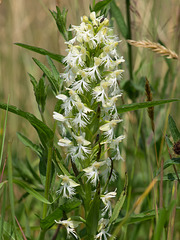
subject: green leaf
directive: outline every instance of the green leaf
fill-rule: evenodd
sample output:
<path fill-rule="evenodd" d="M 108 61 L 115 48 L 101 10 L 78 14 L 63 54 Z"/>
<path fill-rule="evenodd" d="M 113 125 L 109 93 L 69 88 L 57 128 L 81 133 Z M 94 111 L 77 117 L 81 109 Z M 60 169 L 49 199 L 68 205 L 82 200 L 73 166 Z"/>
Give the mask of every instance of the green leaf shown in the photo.
<path fill-rule="evenodd" d="M 0 183 L 0 190 L 3 186 L 3 185 L 7 183 L 8 181 L 7 180 Z"/>
<path fill-rule="evenodd" d="M 24 48 L 34 52 L 38 53 L 42 55 L 46 55 L 59 62 L 63 64 L 64 64 L 63 62 L 64 56 L 57 54 L 52 53 L 44 49 L 37 47 L 25 44 L 19 43 L 15 43 L 16 45 Z"/>
<path fill-rule="evenodd" d="M 61 162 L 60 160 L 55 159 L 55 162 L 60 170 L 61 170 L 64 175 L 71 176 L 69 172 L 64 166 Z"/>
<path fill-rule="evenodd" d="M 8 222 L 4 221 L 3 224 L 4 225 L 3 228 L 3 238 L 1 239 L 6 240 L 22 240 L 22 235 L 20 231 L 16 230 L 16 236 L 15 233 L 13 230 L 12 222 Z M 0 221 L 2 221 L 2 219 L 0 216 Z"/>
<path fill-rule="evenodd" d="M 179 141 L 180 139 L 180 133 L 178 129 L 174 120 L 171 115 L 169 115 L 168 120 L 169 127 L 171 132 L 171 134 L 175 143 Z"/>
<path fill-rule="evenodd" d="M 54 12 L 50 11 L 52 15 L 55 20 L 60 33 L 61 33 L 66 41 L 70 40 L 68 38 L 68 33 L 66 27 L 66 22 L 67 10 L 65 10 L 65 7 L 61 13 L 61 11 L 57 5 L 56 8 L 57 12 L 53 11 Z"/>
<path fill-rule="evenodd" d="M 168 173 L 167 175 L 163 175 L 163 181 L 175 181 L 176 180 L 177 182 L 178 179 L 176 174 L 174 173 Z M 179 180 L 180 178 L 180 174 L 178 174 Z M 160 181 L 160 176 L 158 180 Z"/>
<path fill-rule="evenodd" d="M 54 135 L 52 130 L 46 125 L 41 121 L 34 116 L 33 114 L 26 112 L 25 112 L 14 106 L 10 105 L 8 107 L 8 111 L 20 116 L 24 118 L 30 122 L 30 123 L 36 130 L 43 145 L 46 146 L 49 141 L 53 139 L 53 135 Z M 7 104 L 4 104 L 0 103 L 0 108 L 6 110 L 7 108 Z"/>
<path fill-rule="evenodd" d="M 71 198 L 73 199 L 69 199 L 64 202 L 65 203 L 61 205 L 61 209 L 65 212 L 67 213 L 73 210 L 79 206 L 81 205 L 82 201 L 76 198 Z"/>
<path fill-rule="evenodd" d="M 30 80 L 33 86 L 34 91 L 34 93 L 37 85 L 37 82 L 35 78 L 29 73 L 28 74 L 30 78 Z"/>
<path fill-rule="evenodd" d="M 129 225 L 130 224 L 134 223 L 143 222 L 149 220 L 154 219 L 156 215 L 155 210 L 148 210 L 150 211 L 146 211 L 138 214 L 134 214 L 129 217 L 125 224 Z M 124 220 L 124 218 L 118 218 L 115 222 L 115 224 L 120 222 Z"/>
<path fill-rule="evenodd" d="M 57 95 L 59 91 L 59 84 L 56 80 L 56 79 L 50 70 L 42 63 L 38 60 L 34 58 L 33 59 L 34 61 L 39 67 L 47 77 L 51 85 L 51 87 L 55 95 Z"/>
<path fill-rule="evenodd" d="M 103 0 L 105 1 L 101 1 L 96 4 L 94 8 L 94 10 L 96 13 L 101 10 L 108 4 L 113 0 Z"/>
<path fill-rule="evenodd" d="M 49 65 L 51 68 L 53 75 L 56 80 L 56 81 L 59 85 L 61 81 L 58 70 L 57 71 L 56 67 L 53 62 L 49 56 L 46 56 L 48 61 Z"/>
<path fill-rule="evenodd" d="M 49 229 L 51 227 L 55 224 L 55 220 L 58 220 L 62 218 L 63 216 L 63 210 L 62 212 L 61 208 L 58 208 L 46 217 L 45 218 L 40 220 L 40 225 L 41 229 L 46 230 L 44 229 Z"/>
<path fill-rule="evenodd" d="M 124 188 L 120 195 L 120 196 L 115 206 L 111 217 L 109 223 L 109 225 L 115 221 L 118 217 L 124 203 L 127 195 L 127 186 L 128 182 L 127 177 L 127 172 L 126 174 L 125 182 L 124 184 Z"/>
<path fill-rule="evenodd" d="M 31 82 L 33 86 L 34 92 L 36 99 L 36 101 L 38 105 L 40 113 L 43 113 L 45 109 L 45 105 L 47 96 L 47 88 L 45 84 L 45 74 L 43 74 L 42 79 L 41 77 L 38 83 L 35 78 L 30 74 L 29 74 Z"/>
<path fill-rule="evenodd" d="M 97 229 L 99 218 L 100 202 L 100 183 L 97 187 L 95 195 L 93 200 L 90 206 L 90 209 L 86 220 L 87 226 L 87 234 L 89 238 L 88 238 L 89 240 L 93 240 L 95 235 L 96 235 L 97 231 Z"/>
<path fill-rule="evenodd" d="M 42 149 L 37 145 L 31 142 L 31 140 L 30 140 L 25 136 L 22 134 L 17 132 L 17 135 L 20 141 L 27 147 L 28 147 L 35 152 L 40 156 L 42 152 Z"/>
<path fill-rule="evenodd" d="M 55 224 L 55 220 L 58 220 L 62 218 L 63 216 L 63 212 L 68 213 L 70 212 L 81 205 L 82 202 L 79 199 L 75 198 L 71 198 L 73 199 L 63 200 L 62 202 L 60 207 L 59 207 L 45 218 L 40 220 L 40 225 L 42 229 L 47 229 L 51 227 Z"/>
<path fill-rule="evenodd" d="M 41 180 L 38 174 L 36 173 L 34 168 L 33 168 L 28 160 L 29 159 L 26 159 L 27 167 L 29 171 L 30 171 L 33 176 L 34 180 L 36 179 L 37 180 L 39 184 L 41 184 Z"/>
<path fill-rule="evenodd" d="M 31 195 L 33 196 L 40 201 L 47 204 L 51 204 L 50 202 L 39 193 L 27 184 L 26 183 L 22 181 L 17 179 L 13 179 L 13 182 L 24 189 L 26 191 Z"/>
<path fill-rule="evenodd" d="M 166 134 L 165 139 L 167 144 L 169 148 L 172 148 L 173 146 L 173 144 L 168 136 Z"/>
<path fill-rule="evenodd" d="M 170 159 L 164 162 L 163 167 L 163 169 L 169 168 L 168 167 L 173 165 L 180 164 L 180 158 L 173 158 L 171 159 Z M 157 171 L 156 176 L 161 172 L 161 168 Z"/>
<path fill-rule="evenodd" d="M 137 110 L 145 108 L 148 108 L 153 106 L 160 105 L 167 103 L 178 101 L 180 100 L 180 99 L 163 99 L 165 100 L 160 100 L 148 102 L 139 103 L 135 103 L 124 105 L 120 107 L 118 107 L 118 113 L 120 114 L 125 112 Z"/>
<path fill-rule="evenodd" d="M 163 228 L 165 227 L 166 223 L 169 219 L 170 214 L 172 211 L 176 201 L 172 201 L 169 207 L 168 208 L 168 209 L 163 208 L 159 210 L 161 211 L 159 212 L 158 217 L 158 221 L 157 221 L 154 233 L 154 238 L 152 239 L 157 240 L 161 239 Z"/>
<path fill-rule="evenodd" d="M 128 29 L 126 24 L 124 20 L 124 18 L 122 14 L 120 9 L 119 8 L 116 4 L 115 1 L 112 1 L 110 7 L 111 5 L 111 11 L 112 15 L 115 19 L 122 35 L 125 39 L 127 39 L 128 33 Z"/>
<path fill-rule="evenodd" d="M 42 79 L 41 77 L 36 87 L 35 95 L 36 97 L 36 101 L 37 101 L 40 112 L 43 113 L 45 109 L 45 105 L 47 96 L 47 89 L 45 85 L 45 78 L 43 75 Z"/>

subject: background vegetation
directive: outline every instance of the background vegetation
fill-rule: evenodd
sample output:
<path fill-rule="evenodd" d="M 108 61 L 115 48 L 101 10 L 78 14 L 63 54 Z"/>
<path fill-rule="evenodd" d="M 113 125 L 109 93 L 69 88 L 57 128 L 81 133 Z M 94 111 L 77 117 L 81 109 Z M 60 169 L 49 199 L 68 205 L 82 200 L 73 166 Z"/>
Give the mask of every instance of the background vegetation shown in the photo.
<path fill-rule="evenodd" d="M 18 47 L 14 43 L 19 42 L 41 47 L 55 53 L 65 55 L 63 39 L 59 33 L 49 10 L 55 10 L 56 5 L 68 9 L 67 22 L 78 26 L 80 20 L 80 16 L 89 14 L 89 5 L 93 1 L 85 0 L 61 0 L 57 1 L 39 0 L 24 1 L 20 0 L 2 0 L 0 6 L 0 103 L 7 103 L 10 95 L 10 104 L 18 107 L 23 110 L 31 113 L 40 118 L 28 72 L 38 78 L 43 74 L 32 61 L 32 57 L 38 58 L 42 62 L 47 65 L 47 61 L 45 57 Z M 155 134 L 156 152 L 154 148 L 154 136 L 151 128 L 151 124 L 146 109 L 123 114 L 124 122 L 124 131 L 127 136 L 123 143 L 122 152 L 123 157 L 126 161 L 120 163 L 118 167 L 119 176 L 119 185 L 123 188 L 125 169 L 129 172 L 129 194 L 121 215 L 126 216 L 127 211 L 131 209 L 138 196 L 142 194 L 152 179 L 153 174 L 160 166 L 160 162 L 170 158 L 163 136 L 167 134 L 171 136 L 167 123 L 169 112 L 173 117 L 179 130 L 180 128 L 179 112 L 180 102 L 155 107 Z M 110 13 L 114 20 L 115 31 L 122 41 L 119 51 L 126 61 L 123 67 L 125 71 L 121 85 L 124 90 L 124 104 L 146 101 L 145 86 L 145 76 L 149 81 L 153 96 L 153 100 L 173 98 L 180 98 L 179 71 L 179 60 L 171 59 L 169 60 L 147 49 L 132 47 L 132 77 L 129 68 L 129 50 L 121 24 L 121 30 L 115 20 L 113 9 Z M 159 42 L 179 54 L 180 47 L 179 43 L 180 35 L 180 10 L 179 1 L 159 0 L 142 1 L 132 0 L 130 4 L 131 21 L 129 26 L 131 30 L 131 39 L 138 40 L 148 39 L 153 42 Z M 8 150 L 8 141 L 11 142 L 13 166 L 13 176 L 19 176 L 28 159 L 36 171 L 39 159 L 28 149 L 24 147 L 15 132 L 21 132 L 34 142 L 38 141 L 36 133 L 27 121 L 9 113 L 7 120 L 6 139 L 3 151 L 3 164 L 7 156 Z M 25 229 L 26 235 L 31 239 L 36 239 L 38 231 L 33 224 L 39 221 L 35 214 L 39 215 L 39 203 L 32 197 L 21 199 L 24 193 L 20 187 L 14 187 L 15 199 L 15 206 L 17 219 Z M 168 207 L 172 202 L 175 192 L 180 190 L 175 181 L 163 181 L 163 197 L 160 202 L 158 183 L 150 196 L 134 210 L 136 214 L 152 209 L 153 203 L 157 201 L 158 205 Z M 151 239 L 155 226 L 153 221 L 149 220 L 130 225 L 131 235 L 126 225 L 123 229 L 122 239 Z M 180 219 L 179 208 L 177 207 L 176 213 L 169 218 L 174 230 L 174 237 L 169 239 L 180 239 Z M 56 101 L 53 95 L 49 92 L 45 114 L 48 124 L 52 126 L 52 114 Z M 116 4 L 120 9 L 126 25 L 128 25 L 127 20 L 126 5 L 128 1 L 121 1 L 117 0 Z M 0 144 L 2 143 L 5 117 L 5 111 L 0 109 Z M 33 179 L 31 173 L 24 171 L 24 179 Z M 6 218 L 9 222 L 10 209 L 6 206 L 7 213 Z M 62 65 L 56 63 L 57 70 L 62 71 Z M 163 174 L 174 173 L 173 167 Z M 159 158 L 159 164 L 157 168 L 155 152 Z M 177 198 L 176 207 L 179 206 L 179 193 Z M 171 156 L 176 156 L 170 148 Z M 3 176 L 8 176 L 6 168 Z M 1 188 L 1 205 L 3 197 Z"/>

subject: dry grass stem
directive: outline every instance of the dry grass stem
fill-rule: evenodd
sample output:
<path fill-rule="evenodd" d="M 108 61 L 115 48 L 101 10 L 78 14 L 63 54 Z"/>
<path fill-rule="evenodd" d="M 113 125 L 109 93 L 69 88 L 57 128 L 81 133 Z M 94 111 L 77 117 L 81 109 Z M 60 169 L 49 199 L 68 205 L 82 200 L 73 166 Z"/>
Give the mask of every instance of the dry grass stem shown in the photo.
<path fill-rule="evenodd" d="M 149 40 L 136 41 L 134 40 L 127 40 L 127 42 L 131 45 L 136 47 L 140 47 L 147 48 L 163 56 L 165 56 L 170 59 L 178 59 L 178 55 L 173 51 L 169 49 L 168 49 L 162 45 L 158 43 L 152 42 Z"/>
<path fill-rule="evenodd" d="M 146 100 L 148 101 L 152 101 L 152 94 L 149 82 L 147 78 L 146 77 L 145 90 L 147 98 Z M 154 107 L 149 107 L 148 110 L 148 115 L 151 121 L 151 125 L 153 133 L 155 131 L 154 118 Z"/>

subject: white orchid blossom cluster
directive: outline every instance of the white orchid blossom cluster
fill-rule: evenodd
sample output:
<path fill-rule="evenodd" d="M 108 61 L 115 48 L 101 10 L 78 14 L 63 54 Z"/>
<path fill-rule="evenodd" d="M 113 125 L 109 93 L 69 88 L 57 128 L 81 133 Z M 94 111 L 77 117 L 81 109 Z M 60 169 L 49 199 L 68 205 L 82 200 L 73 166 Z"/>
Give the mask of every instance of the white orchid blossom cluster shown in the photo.
<path fill-rule="evenodd" d="M 123 135 L 117 136 L 115 130 L 117 126 L 122 120 L 119 116 L 117 109 L 117 103 L 120 99 L 122 93 L 119 87 L 119 82 L 123 71 L 119 66 L 125 60 L 118 55 L 116 48 L 120 41 L 113 35 L 113 31 L 109 26 L 109 20 L 103 16 L 97 17 L 95 12 L 91 12 L 90 17 L 84 16 L 81 18 L 81 22 L 79 26 L 74 26 L 69 30 L 74 32 L 74 36 L 70 41 L 66 42 L 67 46 L 67 55 L 64 59 L 65 66 L 65 72 L 60 75 L 64 82 L 63 89 L 57 97 L 61 102 L 61 113 L 55 112 L 53 117 L 65 131 L 61 131 L 61 137 L 58 144 L 66 153 L 66 164 L 70 158 L 76 166 L 79 173 L 83 173 L 81 178 L 84 185 L 89 184 L 92 190 L 91 195 L 93 199 L 98 182 L 102 182 L 102 186 L 113 173 L 111 161 L 122 159 L 119 147 L 119 143 L 124 139 Z M 74 177 L 60 174 L 61 184 L 60 188 L 57 192 L 66 198 L 72 198 L 78 191 L 80 187 L 80 183 L 76 181 Z M 112 192 L 105 192 L 101 194 L 102 208 L 101 215 L 104 223 L 109 219 L 104 220 L 104 216 L 111 217 L 112 213 L 111 200 L 116 197 L 116 191 Z M 56 223 L 66 225 L 68 233 L 72 233 L 78 239 L 75 230 L 76 224 L 64 220 Z M 105 235 L 110 236 L 106 229 L 107 223 L 101 227 L 94 239 L 107 239 Z M 113 149 L 113 154 L 111 157 L 108 149 Z"/>

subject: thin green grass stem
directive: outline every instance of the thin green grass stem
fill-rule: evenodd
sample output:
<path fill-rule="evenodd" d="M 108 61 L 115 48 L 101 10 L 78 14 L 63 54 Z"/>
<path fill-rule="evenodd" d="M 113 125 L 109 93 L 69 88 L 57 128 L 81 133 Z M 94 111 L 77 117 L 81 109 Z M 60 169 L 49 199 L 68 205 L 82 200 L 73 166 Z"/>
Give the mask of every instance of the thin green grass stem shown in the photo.
<path fill-rule="evenodd" d="M 168 123 L 168 116 L 169 116 L 172 104 L 173 103 L 169 103 L 167 108 L 165 122 L 164 124 L 163 135 L 160 146 L 159 155 L 158 157 L 159 165 L 160 166 L 161 157 L 163 149 L 165 137 L 164 137 L 166 134 Z M 176 76 L 174 80 L 172 88 L 171 95 L 170 97 L 173 98 L 177 85 L 178 76 Z"/>
<path fill-rule="evenodd" d="M 127 24 L 128 30 L 127 39 L 132 39 L 131 32 L 131 22 L 130 7 L 130 0 L 126 0 L 126 8 Z M 132 48 L 130 44 L 128 42 L 128 51 L 129 67 L 128 65 L 129 69 L 129 72 L 130 80 L 133 80 L 133 74 L 132 59 Z"/>
<path fill-rule="evenodd" d="M 125 218 L 129 216 L 129 211 L 131 200 L 132 186 L 132 182 L 134 177 L 135 165 L 136 161 L 134 160 L 136 160 L 136 156 L 138 148 L 138 144 L 140 136 L 141 126 L 142 126 L 143 112 L 145 111 L 141 111 L 140 119 L 138 129 L 136 143 L 136 145 L 134 153 L 134 159 L 131 173 L 130 182 L 129 188 L 128 191 L 127 205 L 126 210 L 126 214 Z M 124 227 L 126 228 L 125 230 L 124 239 L 126 239 L 126 237 L 127 229 L 128 225 Z"/>
<path fill-rule="evenodd" d="M 1 149 L 0 162 L 0 169 L 1 167 L 1 166 L 3 154 L 4 145 L 6 132 L 7 121 L 8 111 L 9 101 L 10 97 L 8 96 L 7 108 L 6 113 L 4 124 L 3 134 L 2 143 Z"/>
<path fill-rule="evenodd" d="M 131 184 L 133 180 L 134 176 L 135 165 L 135 161 L 134 159 L 133 164 L 131 174 L 130 183 L 128 193 L 127 206 L 126 211 L 126 215 L 128 215 L 129 208 L 130 206 L 131 198 L 132 186 Z M 136 147 L 134 153 L 134 158 L 135 160 L 136 158 L 137 151 L 138 147 L 138 144 L 140 136 L 140 132 L 142 124 L 143 115 L 143 111 L 141 111 L 140 120 L 138 128 L 136 143 Z"/>
<path fill-rule="evenodd" d="M 1 213 L 1 217 L 0 232 L 0 239 L 3 239 L 3 229 L 4 221 L 5 213 L 6 201 L 6 197 L 7 191 L 6 184 L 4 185 L 3 198 L 2 206 L 1 211 L 2 209 Z"/>
<path fill-rule="evenodd" d="M 11 210 L 12 220 L 14 230 L 14 234 L 16 240 L 17 238 L 16 230 L 15 215 L 14 198 L 13 185 L 13 176 L 12 163 L 11 148 L 11 144 L 9 141 L 8 146 L 8 176 L 9 192 L 9 197 Z"/>

